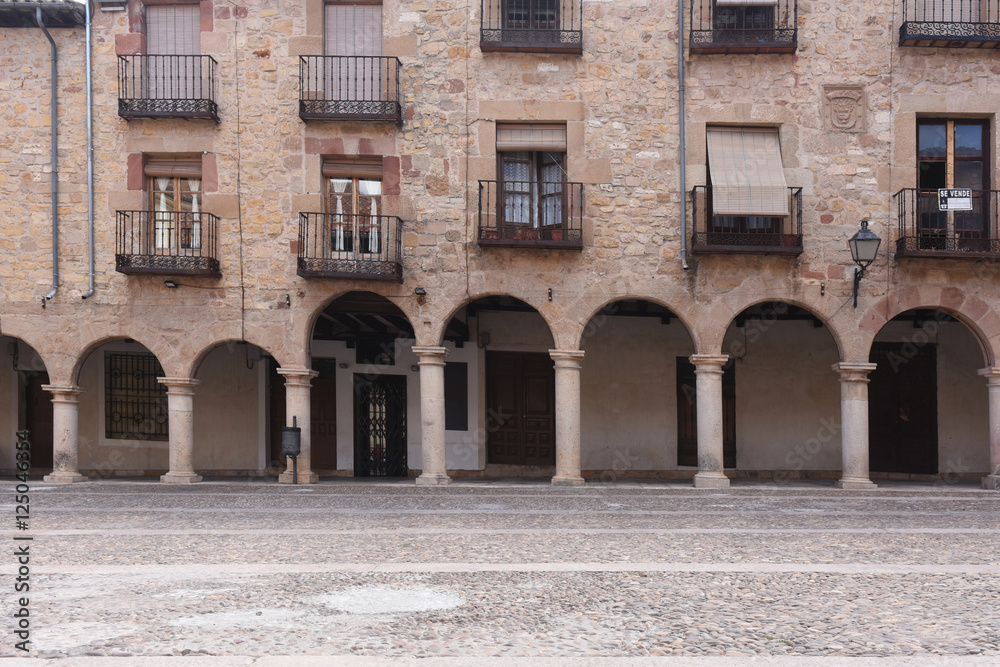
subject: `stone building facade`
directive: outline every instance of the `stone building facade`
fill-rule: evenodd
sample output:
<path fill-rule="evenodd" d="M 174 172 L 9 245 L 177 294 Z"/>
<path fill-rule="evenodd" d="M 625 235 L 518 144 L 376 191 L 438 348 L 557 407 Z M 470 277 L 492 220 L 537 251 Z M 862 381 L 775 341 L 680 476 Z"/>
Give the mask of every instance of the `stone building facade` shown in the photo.
<path fill-rule="evenodd" d="M 540 475 L 562 484 L 633 477 L 693 478 L 695 486 L 726 487 L 730 478 L 834 478 L 843 487 L 864 488 L 881 478 L 980 479 L 994 489 L 1000 476 L 1000 242 L 996 193 L 1000 67 L 993 35 L 1000 18 L 992 4 L 967 17 L 945 0 L 779 0 L 769 3 L 560 0 L 385 0 L 380 4 L 299 0 L 98 2 L 91 7 L 92 196 L 88 188 L 88 71 L 84 7 L 69 2 L 0 0 L 0 197 L 4 218 L 0 339 L 10 362 L 0 367 L 0 468 L 16 468 L 16 432 L 30 430 L 35 464 L 57 482 L 113 475 L 161 475 L 165 482 L 193 482 L 208 474 L 292 475 L 280 448 L 281 426 L 301 426 L 300 482 L 331 476 L 415 476 L 418 483 L 446 483 L 454 476 Z M 865 219 L 882 242 L 854 297 L 856 266 L 846 243 Z M 58 122 L 51 121 L 52 49 L 58 51 Z M 940 208 L 938 188 L 956 189 L 952 211 Z"/>

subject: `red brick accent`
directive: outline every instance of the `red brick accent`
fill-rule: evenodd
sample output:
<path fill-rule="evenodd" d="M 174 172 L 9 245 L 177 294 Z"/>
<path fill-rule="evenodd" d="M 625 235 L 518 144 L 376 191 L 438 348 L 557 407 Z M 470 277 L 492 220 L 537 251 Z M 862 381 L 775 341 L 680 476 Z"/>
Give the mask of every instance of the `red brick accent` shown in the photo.
<path fill-rule="evenodd" d="M 305 154 L 332 155 L 344 155 L 344 146 L 342 138 L 322 139 L 307 137 L 305 141 Z"/>
<path fill-rule="evenodd" d="M 234 16 L 237 18 L 247 18 L 248 14 L 248 8 L 244 6 L 238 6 L 234 8 Z"/>
<path fill-rule="evenodd" d="M 359 146 L 358 151 L 359 155 L 363 155 L 380 156 L 390 154 L 395 148 L 395 144 L 393 140 L 380 138 L 374 139 L 363 138 L 359 140 Z"/>
<path fill-rule="evenodd" d="M 834 218 L 833 214 L 824 214 L 820 216 L 820 220 L 822 224 L 829 224 L 833 222 Z"/>
<path fill-rule="evenodd" d="M 940 305 L 943 307 L 952 309 L 956 311 L 960 311 L 961 307 L 965 300 L 965 295 L 959 288 L 953 287 L 945 287 L 942 291 L 940 299 Z"/>
<path fill-rule="evenodd" d="M 127 156 L 127 189 L 130 191 L 142 191 L 145 185 L 144 168 L 144 157 L 142 153 L 134 153 Z"/>
<path fill-rule="evenodd" d="M 981 299 L 975 296 L 970 296 L 965 303 L 965 314 L 973 321 L 978 322 L 989 310 L 989 306 Z"/>
<path fill-rule="evenodd" d="M 297 255 L 299 252 L 299 240 L 292 240 L 289 244 L 291 254 Z"/>
<path fill-rule="evenodd" d="M 213 153 L 207 153 L 202 155 L 202 184 L 203 192 L 218 192 L 218 187 L 217 156 Z"/>
<path fill-rule="evenodd" d="M 383 193 L 386 195 L 401 195 L 400 182 L 400 160 L 398 156 L 384 156 L 382 163 L 382 169 Z"/>
<path fill-rule="evenodd" d="M 845 278 L 845 267 L 842 265 L 829 265 L 827 272 L 829 279 L 841 280 Z"/>
<path fill-rule="evenodd" d="M 214 17 L 221 20 L 230 19 L 230 10 L 228 6 L 221 6 L 219 7 L 215 7 L 214 12 Z"/>
<path fill-rule="evenodd" d="M 201 18 L 201 32 L 213 32 L 213 19 L 214 13 L 212 0 L 203 0 L 200 2 Z"/>
<path fill-rule="evenodd" d="M 115 34 L 115 55 L 131 55 L 142 54 L 145 50 L 145 36 L 140 33 Z"/>

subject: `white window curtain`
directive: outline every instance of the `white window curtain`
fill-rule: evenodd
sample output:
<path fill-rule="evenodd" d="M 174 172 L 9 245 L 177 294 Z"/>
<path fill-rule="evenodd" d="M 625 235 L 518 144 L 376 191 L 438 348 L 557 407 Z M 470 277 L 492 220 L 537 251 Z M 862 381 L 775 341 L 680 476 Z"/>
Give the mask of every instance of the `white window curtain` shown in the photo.
<path fill-rule="evenodd" d="M 156 178 L 156 185 L 159 195 L 155 203 L 154 218 L 154 248 L 159 249 L 169 249 L 173 247 L 174 220 L 173 201 L 168 202 L 167 191 L 172 188 L 173 178 Z"/>
<path fill-rule="evenodd" d="M 364 197 L 368 197 L 370 202 L 371 209 L 369 231 L 368 246 L 367 251 L 371 253 L 376 254 L 380 252 L 381 245 L 380 240 L 380 228 L 378 214 L 378 202 L 382 190 L 381 181 L 365 180 L 359 180 L 359 194 Z"/>
<path fill-rule="evenodd" d="M 333 238 L 333 251 L 338 252 L 342 252 L 347 250 L 344 231 L 344 222 L 343 197 L 351 183 L 351 179 L 330 178 L 331 187 L 334 193 L 335 207 L 335 228 Z"/>
<path fill-rule="evenodd" d="M 199 249 L 202 247 L 201 238 L 201 229 L 200 204 L 199 200 L 201 183 L 200 179 L 186 179 L 186 186 L 191 195 L 191 234 L 188 247 L 192 249 Z"/>

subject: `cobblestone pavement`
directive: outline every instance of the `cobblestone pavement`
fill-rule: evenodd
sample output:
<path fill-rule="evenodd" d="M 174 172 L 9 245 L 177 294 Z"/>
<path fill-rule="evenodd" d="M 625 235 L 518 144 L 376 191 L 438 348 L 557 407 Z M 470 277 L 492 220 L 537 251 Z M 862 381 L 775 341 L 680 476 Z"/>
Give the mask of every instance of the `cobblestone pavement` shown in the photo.
<path fill-rule="evenodd" d="M 31 484 L 31 657 L 72 657 L 65 664 L 161 664 L 155 656 L 177 656 L 162 664 L 229 665 L 413 664 L 468 665 L 802 665 L 1000 665 L 1000 495 L 968 486 L 887 484 L 875 491 L 842 491 L 823 484 L 739 484 L 727 492 L 698 490 L 675 484 L 591 484 L 578 488 L 554 488 L 544 483 L 463 482 L 443 488 L 417 487 L 411 482 L 365 483 L 340 481 L 297 487 L 265 482 L 210 481 L 187 487 L 148 481 L 101 481 L 65 487 Z M 17 561 L 11 555 L 0 562 L 10 609 Z M 4 482 L 5 507 L 13 518 L 14 485 Z M 0 663 L 17 655 L 8 631 Z"/>

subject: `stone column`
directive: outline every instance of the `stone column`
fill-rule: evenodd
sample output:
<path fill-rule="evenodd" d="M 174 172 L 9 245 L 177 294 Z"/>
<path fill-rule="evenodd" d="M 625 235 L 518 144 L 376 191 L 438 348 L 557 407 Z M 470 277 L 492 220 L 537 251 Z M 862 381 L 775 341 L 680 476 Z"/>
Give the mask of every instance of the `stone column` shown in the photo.
<path fill-rule="evenodd" d="M 45 482 L 61 483 L 83 482 L 89 479 L 78 472 L 78 449 L 79 445 L 78 428 L 78 415 L 79 395 L 83 390 L 76 386 L 43 385 L 42 388 L 52 394 L 53 412 L 53 472 L 43 478 Z"/>
<path fill-rule="evenodd" d="M 722 489 L 729 488 L 730 482 L 724 472 L 723 437 L 723 411 L 722 388 L 723 365 L 728 361 L 728 355 L 693 354 L 689 359 L 695 367 L 696 379 L 697 446 L 699 470 L 694 477 L 694 486 L 698 488 L 709 488 Z"/>
<path fill-rule="evenodd" d="M 584 351 L 562 350 L 550 350 L 549 353 L 555 364 L 556 471 L 551 484 L 558 486 L 575 486 L 585 484 L 581 474 L 581 434 L 580 419 L 581 413 L 580 380 L 581 361 L 584 356 Z"/>
<path fill-rule="evenodd" d="M 1000 490 L 1000 367 L 988 367 L 978 371 L 979 374 L 987 378 L 989 414 L 990 466 L 990 473 L 982 481 L 983 488 L 994 490 Z"/>
<path fill-rule="evenodd" d="M 451 483 L 446 468 L 444 374 L 445 360 L 448 350 L 443 347 L 415 346 L 411 349 L 419 357 L 422 437 L 422 473 L 416 480 L 417 485 L 445 485 Z"/>
<path fill-rule="evenodd" d="M 158 377 L 157 381 L 167 387 L 169 447 L 169 472 L 161 477 L 161 482 L 170 483 L 191 483 L 200 482 L 202 477 L 194 473 L 193 462 L 194 436 L 193 419 L 193 399 L 195 387 L 201 384 L 199 380 L 177 377 Z"/>
<path fill-rule="evenodd" d="M 876 363 L 838 363 L 831 367 L 840 374 L 841 396 L 842 477 L 836 484 L 839 489 L 872 489 L 877 487 L 870 479 L 869 468 L 869 439 L 868 374 L 876 368 Z"/>
<path fill-rule="evenodd" d="M 286 426 L 293 426 L 293 417 L 297 417 L 297 425 L 301 430 L 301 447 L 297 462 L 298 484 L 318 483 L 318 475 L 311 470 L 311 379 L 320 375 L 317 371 L 301 368 L 278 368 L 277 373 L 285 377 L 286 399 Z M 286 470 L 279 475 L 279 483 L 294 483 L 292 458 L 286 457 Z"/>

